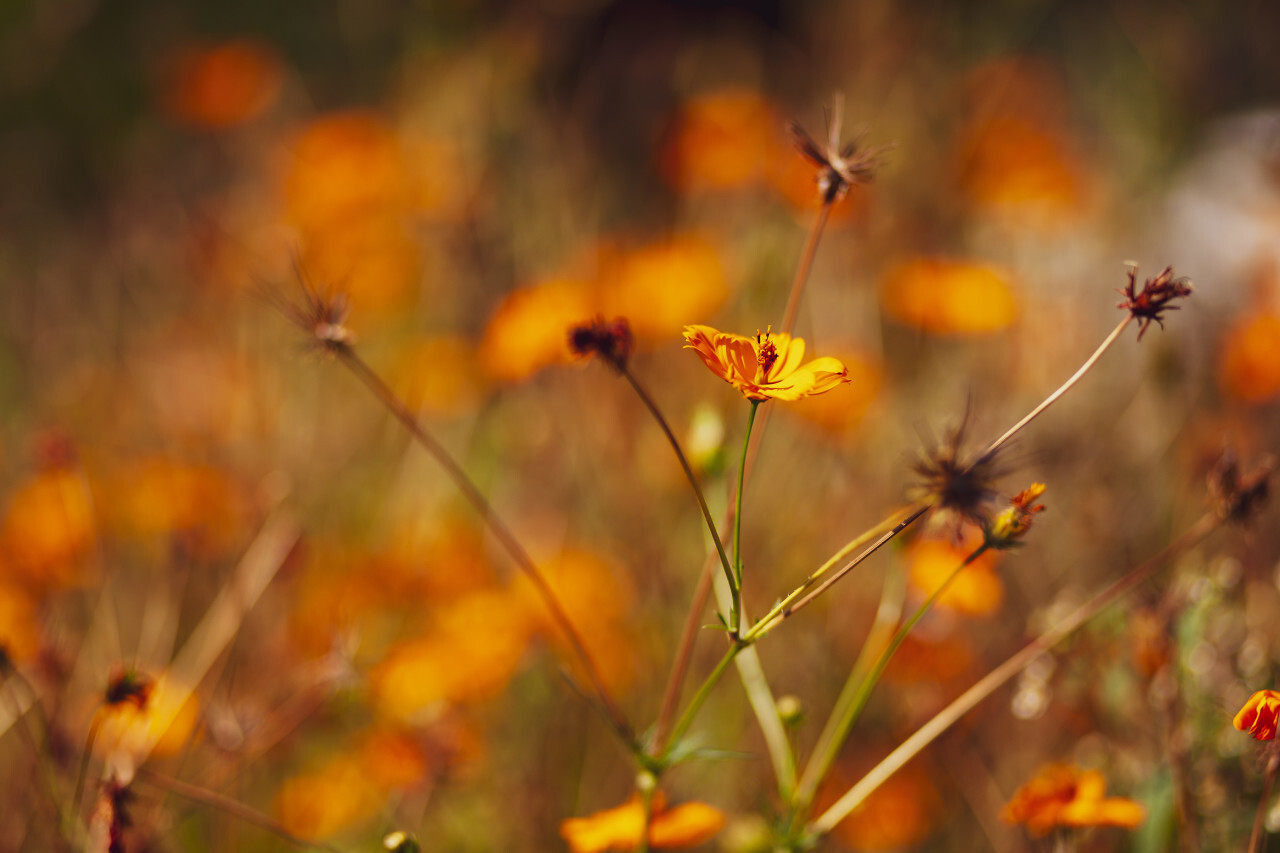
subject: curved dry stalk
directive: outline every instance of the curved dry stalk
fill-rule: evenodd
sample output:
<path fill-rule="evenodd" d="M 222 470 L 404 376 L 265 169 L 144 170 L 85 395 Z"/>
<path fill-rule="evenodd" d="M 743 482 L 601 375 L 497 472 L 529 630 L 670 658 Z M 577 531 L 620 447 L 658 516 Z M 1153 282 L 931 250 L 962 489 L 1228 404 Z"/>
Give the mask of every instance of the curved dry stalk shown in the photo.
<path fill-rule="evenodd" d="M 794 327 L 800 304 L 816 254 L 817 247 L 829 217 L 832 203 L 824 200 L 812 227 L 809 232 L 790 290 L 781 328 L 783 332 L 790 334 Z"/>
<path fill-rule="evenodd" d="M 271 817 L 219 793 L 174 779 L 144 768 L 138 771 L 138 780 L 147 783 L 185 799 L 201 803 L 220 810 L 243 821 L 268 831 L 285 841 L 300 848 L 328 851 L 332 853 L 342 853 L 337 848 L 322 842 L 304 839 L 294 835 L 279 822 Z"/>
<path fill-rule="evenodd" d="M 1018 432 L 1046 410 L 1080 380 L 1120 335 L 1133 319 L 1132 314 L 1126 314 L 1125 318 L 1116 327 L 1104 340 L 1095 351 L 1069 379 L 1024 417 L 987 447 L 974 463 L 975 465 L 989 459 Z"/>
<path fill-rule="evenodd" d="M 1045 632 L 993 670 L 924 725 L 888 755 L 810 825 L 810 831 L 818 836 L 828 833 L 891 776 L 957 721 L 1017 674 L 1037 656 L 1055 645 L 1106 607 L 1146 580 L 1159 568 L 1187 551 L 1223 523 L 1222 516 L 1211 513 L 1204 516 L 1172 543 L 1074 611 L 1055 627 Z"/>
<path fill-rule="evenodd" d="M 1273 752 L 1268 759 L 1265 772 L 1264 788 L 1258 804 L 1247 850 L 1251 853 L 1261 853 L 1265 845 L 1265 819 L 1272 790 L 1277 773 L 1280 768 L 1280 753 Z"/>
<path fill-rule="evenodd" d="M 504 549 L 531 582 L 557 626 L 565 637 L 592 685 L 593 690 L 616 734 L 632 751 L 636 748 L 633 730 L 605 683 L 585 644 L 545 577 L 511 530 L 502 520 L 476 485 L 442 445 L 423 427 L 416 416 L 382 379 L 356 352 L 349 342 L 341 341 L 327 348 L 379 401 L 406 429 L 446 472 L 462 494 L 478 513 Z"/>

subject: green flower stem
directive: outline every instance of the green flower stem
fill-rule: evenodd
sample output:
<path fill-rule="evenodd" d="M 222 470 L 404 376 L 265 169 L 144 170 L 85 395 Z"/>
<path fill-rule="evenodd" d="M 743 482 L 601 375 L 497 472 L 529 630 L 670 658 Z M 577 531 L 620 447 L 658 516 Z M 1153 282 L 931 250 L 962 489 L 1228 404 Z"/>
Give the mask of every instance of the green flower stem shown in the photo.
<path fill-rule="evenodd" d="M 968 555 L 964 559 L 920 606 L 910 618 L 899 627 L 867 671 L 866 662 L 880 644 L 879 638 L 869 637 L 850 675 L 822 732 L 800 783 L 795 804 L 796 811 L 807 809 L 819 785 L 833 763 L 853 726 L 865 708 L 871 694 L 891 659 L 910 632 L 962 572 L 990 548 L 985 542 Z"/>
<path fill-rule="evenodd" d="M 864 531 L 844 545 L 817 569 L 808 576 L 802 584 L 776 603 L 755 625 L 745 639 L 753 641 L 760 638 L 773 627 L 771 623 L 815 584 L 829 571 L 856 550 L 871 540 L 898 526 L 917 509 L 919 505 L 911 505 L 897 512 Z"/>
<path fill-rule="evenodd" d="M 700 686 L 683 713 L 671 731 L 669 745 L 662 755 L 660 763 L 665 764 L 670 755 L 671 750 L 681 740 L 713 689 L 729 666 L 740 652 L 746 647 L 742 643 L 735 641 Z"/>
<path fill-rule="evenodd" d="M 722 543 L 717 527 L 699 483 L 676 437 L 652 398 L 629 370 L 624 367 L 621 372 L 649 411 L 663 432 L 679 462 L 694 493 L 708 530 L 712 538 L 726 576 L 732 587 L 735 576 L 732 565 Z"/>
<path fill-rule="evenodd" d="M 730 584 L 732 603 L 730 618 L 730 632 L 736 638 L 744 621 L 742 610 L 741 592 L 743 583 L 743 562 L 741 548 L 741 537 L 743 496 L 747 463 L 747 456 L 752 430 L 761 400 L 751 400 L 751 407 L 744 437 L 740 464 L 734 523 L 733 563 L 735 576 Z"/>
<path fill-rule="evenodd" d="M 885 531 L 858 555 L 815 589 L 800 597 L 811 584 L 807 584 L 787 598 L 791 603 L 774 607 L 769 618 L 761 620 L 744 636 L 744 640 L 754 643 L 771 631 L 779 624 L 823 594 L 835 583 L 927 512 L 932 504 L 920 502 L 909 507 L 905 516 L 894 516 L 899 519 L 889 530 Z M 885 529 L 885 523 L 868 532 L 867 537 Z"/>

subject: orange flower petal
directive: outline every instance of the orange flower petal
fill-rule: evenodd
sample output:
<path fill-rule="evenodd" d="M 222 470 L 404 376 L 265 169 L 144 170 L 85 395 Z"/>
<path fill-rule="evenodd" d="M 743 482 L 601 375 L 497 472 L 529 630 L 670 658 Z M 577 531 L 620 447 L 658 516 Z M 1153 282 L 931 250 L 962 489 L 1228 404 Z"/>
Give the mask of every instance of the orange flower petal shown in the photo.
<path fill-rule="evenodd" d="M 573 853 L 604 853 L 611 850 L 630 850 L 637 847 L 643 831 L 643 806 L 634 798 L 626 804 L 581 818 L 571 818 L 562 822 L 560 831 Z M 649 835 L 650 848 L 673 849 L 701 845 L 716 835 L 725 823 L 725 815 L 719 810 L 702 802 L 690 802 L 666 810 L 660 794 L 655 796 Z"/>
<path fill-rule="evenodd" d="M 708 326 L 689 325 L 685 327 L 686 348 L 693 349 L 712 372 L 738 389 L 747 399 L 759 401 L 774 399 L 793 401 L 828 391 L 849 380 L 848 370 L 838 359 L 826 356 L 801 365 L 805 351 L 804 341 L 784 333 L 760 333 L 754 338 L 720 332 Z"/>
<path fill-rule="evenodd" d="M 881 290 L 882 303 L 886 311 L 895 321 L 931 334 L 969 336 L 988 334 L 1009 326 L 1017 316 L 1017 305 L 1006 275 L 991 267 L 976 263 L 935 258 L 920 258 L 901 265 L 887 276 Z"/>
<path fill-rule="evenodd" d="M 1233 724 L 1236 729 L 1250 733 L 1257 740 L 1274 740 L 1277 733 L 1277 719 L 1280 714 L 1280 693 L 1272 690 L 1264 690 L 1254 693 L 1233 719 Z"/>

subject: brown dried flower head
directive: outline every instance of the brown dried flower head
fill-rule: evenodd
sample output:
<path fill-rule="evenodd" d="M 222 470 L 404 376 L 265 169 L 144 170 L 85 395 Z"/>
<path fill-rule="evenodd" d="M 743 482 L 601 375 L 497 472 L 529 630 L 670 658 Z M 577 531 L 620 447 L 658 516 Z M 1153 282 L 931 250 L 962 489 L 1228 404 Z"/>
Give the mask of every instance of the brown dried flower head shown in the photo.
<path fill-rule="evenodd" d="M 1163 312 L 1167 310 L 1178 310 L 1179 306 L 1171 304 L 1173 300 L 1188 297 L 1193 291 L 1193 284 L 1186 277 L 1174 278 L 1172 266 L 1167 267 L 1155 277 L 1147 280 L 1140 291 L 1136 290 L 1137 264 L 1131 264 L 1128 271 L 1128 282 L 1123 290 L 1116 290 L 1126 298 L 1116 306 L 1128 310 L 1133 318 L 1139 321 L 1139 340 L 1153 321 L 1163 329 Z"/>
<path fill-rule="evenodd" d="M 607 322 L 603 316 L 597 316 L 590 321 L 570 327 L 568 334 L 569 347 L 576 356 L 585 358 L 594 355 L 599 357 L 619 372 L 624 371 L 634 346 L 634 337 L 627 320 L 621 316 Z"/>
<path fill-rule="evenodd" d="M 154 688 L 154 681 L 143 673 L 130 667 L 117 666 L 113 671 L 104 692 L 103 701 L 107 707 L 115 707 L 131 703 L 139 711 L 145 711 Z"/>
<path fill-rule="evenodd" d="M 332 287 L 327 287 L 323 293 L 310 280 L 295 260 L 295 272 L 301 294 L 301 302 L 296 302 L 271 290 L 267 290 L 267 297 L 284 315 L 307 335 L 309 345 L 327 354 L 335 354 L 355 344 L 355 337 L 345 323 L 349 314 L 349 303 L 346 294 Z"/>
<path fill-rule="evenodd" d="M 1268 459 L 1259 468 L 1248 475 L 1242 475 L 1234 454 L 1228 449 L 1208 475 L 1208 490 L 1216 512 L 1220 518 L 1240 523 L 1246 522 L 1257 511 L 1269 495 L 1269 479 L 1274 466 L 1274 460 Z"/>
<path fill-rule="evenodd" d="M 998 495 L 994 482 L 1002 472 L 997 464 L 996 454 L 991 453 L 970 461 L 963 458 L 962 448 L 966 423 L 950 431 L 944 440 L 926 451 L 911 470 L 921 479 L 913 491 L 913 497 L 928 503 L 936 510 L 953 517 L 959 522 L 970 522 L 985 527 L 990 517 L 989 505 Z"/>
<path fill-rule="evenodd" d="M 804 157 L 818 169 L 817 184 L 824 204 L 830 205 L 842 198 L 852 185 L 869 183 L 874 176 L 881 150 L 861 148 L 857 139 L 840 146 L 840 139 L 843 114 L 843 98 L 838 94 L 834 100 L 832 113 L 828 125 L 828 141 L 824 151 L 796 121 L 789 122 L 788 130 L 797 148 Z"/>

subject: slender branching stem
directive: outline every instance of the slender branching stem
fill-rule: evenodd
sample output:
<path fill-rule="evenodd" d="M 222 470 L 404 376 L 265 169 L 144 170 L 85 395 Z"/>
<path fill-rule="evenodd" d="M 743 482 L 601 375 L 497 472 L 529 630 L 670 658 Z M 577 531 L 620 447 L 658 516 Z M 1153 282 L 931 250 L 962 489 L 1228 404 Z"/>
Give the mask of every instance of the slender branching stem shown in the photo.
<path fill-rule="evenodd" d="M 983 555 L 990 548 L 985 542 L 969 553 L 964 559 L 897 630 L 864 677 L 860 677 L 856 666 L 840 696 L 807 766 L 797 797 L 797 810 L 807 808 L 820 782 L 825 776 L 869 700 L 871 694 L 897 650 L 917 623 L 923 618 L 964 569 Z"/>
<path fill-rule="evenodd" d="M 782 608 L 768 621 L 762 620 L 748 632 L 744 639 L 751 642 L 757 641 L 772 630 L 779 624 L 809 604 L 851 571 L 922 516 L 931 506 L 926 503 L 918 503 L 912 507 L 908 515 L 878 537 L 872 544 L 814 589 L 801 597 L 792 604 Z"/>
<path fill-rule="evenodd" d="M 669 745 L 663 756 L 664 759 L 669 757 L 671 747 L 678 743 L 685 734 L 722 675 L 745 646 L 739 642 L 733 642 L 712 671 L 706 677 L 671 731 Z"/>
<path fill-rule="evenodd" d="M 573 652 L 592 684 L 596 699 L 600 702 L 615 732 L 630 749 L 636 750 L 634 732 L 607 687 L 583 641 L 545 577 L 516 537 L 467 474 L 438 441 L 426 430 L 408 407 L 355 351 L 352 346 L 346 344 L 332 348 L 338 358 L 401 423 L 446 472 L 463 495 L 480 515 L 499 542 L 532 583 L 552 618 L 568 641 Z"/>
<path fill-rule="evenodd" d="M 856 549 L 862 547 L 870 540 L 897 526 L 917 509 L 919 505 L 912 505 L 896 512 L 872 527 L 864 531 L 843 546 L 817 569 L 808 576 L 803 583 L 776 603 L 753 627 L 750 639 L 756 638 L 772 628 L 771 622 L 795 602 L 830 570 L 844 560 Z"/>
<path fill-rule="evenodd" d="M 814 821 L 810 824 L 810 832 L 816 835 L 826 834 L 860 805 L 884 782 L 957 721 L 1021 671 L 1036 657 L 1062 640 L 1102 610 L 1148 579 L 1157 569 L 1186 552 L 1223 523 L 1219 515 L 1211 513 L 1204 516 L 1159 553 L 1138 566 L 1077 609 L 1056 626 L 1041 635 L 993 670 L 904 741 Z"/>
<path fill-rule="evenodd" d="M 183 798 L 215 808 L 240 820 L 268 831 L 296 847 L 340 853 L 337 848 L 321 842 L 304 839 L 290 833 L 283 825 L 273 818 L 222 794 L 169 777 L 144 768 L 138 771 L 138 780 Z"/>
<path fill-rule="evenodd" d="M 1280 766 L 1280 753 L 1271 747 L 1265 770 L 1264 787 L 1257 807 L 1248 847 L 1249 853 L 1261 853 L 1265 846 L 1265 819 L 1275 779 Z"/>
<path fill-rule="evenodd" d="M 745 620 L 741 596 L 743 583 L 743 558 L 741 546 L 742 511 L 748 452 L 752 431 L 760 404 L 759 400 L 752 400 L 744 438 L 735 503 L 733 534 L 733 562 L 734 574 L 730 586 L 733 602 L 730 618 L 730 632 L 736 638 Z"/>
<path fill-rule="evenodd" d="M 979 462 L 990 458 L 1018 432 L 1047 409 L 1077 383 L 1101 357 L 1104 353 L 1121 334 L 1132 320 L 1132 314 L 1126 314 L 1124 318 L 1074 374 L 1068 380 L 1013 426 L 988 446 L 978 458 Z"/>
<path fill-rule="evenodd" d="M 790 802 L 794 790 L 796 773 L 794 756 L 786 729 L 781 720 L 776 700 L 768 684 L 762 664 L 754 647 L 746 647 L 739 653 L 735 660 L 740 680 L 759 725 L 777 782 L 779 797 L 782 802 Z"/>
<path fill-rule="evenodd" d="M 690 607 L 684 623 L 678 647 L 664 693 L 650 753 L 658 756 L 664 752 L 684 681 L 687 675 L 697 637 L 701 628 L 701 615 L 704 611 L 714 583 L 714 560 L 708 557 L 704 562 Z"/>
<path fill-rule="evenodd" d="M 705 523 L 714 544 L 727 579 L 732 583 L 734 579 L 733 567 L 723 545 L 716 525 L 707 503 L 704 493 L 675 435 L 651 396 L 630 371 L 624 367 L 621 372 L 653 417 L 665 435 L 684 472 L 697 501 Z"/>
<path fill-rule="evenodd" d="M 829 217 L 832 203 L 824 201 L 810 230 L 798 265 L 793 280 L 785 310 L 782 327 L 782 331 L 790 334 L 795 324 L 799 308 L 820 240 Z"/>

